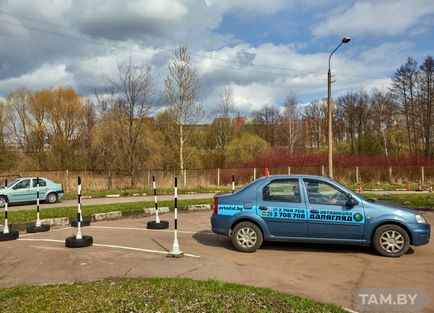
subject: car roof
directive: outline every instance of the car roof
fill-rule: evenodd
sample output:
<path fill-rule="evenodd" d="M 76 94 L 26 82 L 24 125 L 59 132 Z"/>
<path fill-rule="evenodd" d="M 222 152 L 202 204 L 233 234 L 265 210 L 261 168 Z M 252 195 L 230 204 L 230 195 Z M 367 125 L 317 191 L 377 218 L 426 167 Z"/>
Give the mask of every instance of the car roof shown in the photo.
<path fill-rule="evenodd" d="M 43 177 L 38 177 L 34 176 L 36 177 L 17 177 L 13 179 L 37 179 L 37 178 L 41 179 L 48 180 L 47 178 Z"/>
<path fill-rule="evenodd" d="M 268 176 L 268 177 L 268 179 L 279 178 L 304 178 L 319 179 L 331 181 L 330 178 L 323 176 L 313 175 L 295 174 L 281 174 L 279 175 L 272 175 Z M 267 177 L 262 177 L 263 178 L 267 178 Z"/>

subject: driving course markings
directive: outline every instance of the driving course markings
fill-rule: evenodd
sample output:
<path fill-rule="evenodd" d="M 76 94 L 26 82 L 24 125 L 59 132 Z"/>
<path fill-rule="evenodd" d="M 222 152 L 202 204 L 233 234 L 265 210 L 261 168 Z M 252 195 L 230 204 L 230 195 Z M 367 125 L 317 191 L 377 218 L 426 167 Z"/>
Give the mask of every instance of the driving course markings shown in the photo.
<path fill-rule="evenodd" d="M 150 253 L 163 254 L 167 255 L 169 253 L 166 251 L 155 250 L 139 248 L 125 246 L 106 244 L 98 244 L 94 243 L 93 246 L 103 247 L 108 248 L 120 249 L 134 251 L 146 252 Z M 64 240 L 51 239 L 39 238 L 41 239 L 29 238 L 21 238 L 17 240 L 24 241 L 30 241 L 51 242 L 60 243 L 64 244 Z M 192 254 L 183 254 L 186 256 L 194 258 L 200 258 L 200 256 Z"/>
<path fill-rule="evenodd" d="M 125 227 L 107 226 L 88 226 L 87 228 L 106 229 L 110 229 L 129 230 L 150 231 L 151 232 L 173 232 L 173 228 L 172 230 L 168 229 L 156 230 L 144 228 L 129 227 Z M 197 233 L 195 232 L 197 231 L 179 231 L 178 229 L 178 233 L 193 234 Z"/>

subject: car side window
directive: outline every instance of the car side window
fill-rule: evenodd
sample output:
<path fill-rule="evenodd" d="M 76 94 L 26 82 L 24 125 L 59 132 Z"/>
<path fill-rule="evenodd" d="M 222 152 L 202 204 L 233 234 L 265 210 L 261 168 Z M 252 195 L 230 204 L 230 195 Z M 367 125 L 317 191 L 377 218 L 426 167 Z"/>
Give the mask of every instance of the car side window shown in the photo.
<path fill-rule="evenodd" d="M 46 181 L 42 179 L 39 179 L 39 187 L 45 187 L 46 185 Z M 37 186 L 37 180 L 35 179 L 33 179 L 33 187 L 36 188 Z"/>
<path fill-rule="evenodd" d="M 263 188 L 262 192 L 263 196 L 263 201 L 285 202 L 296 203 L 300 203 L 301 201 L 298 179 L 277 179 L 279 180 L 274 180 Z"/>
<path fill-rule="evenodd" d="M 304 179 L 304 183 L 306 188 L 307 194 L 309 201 L 309 203 L 314 204 L 334 205 L 339 206 L 345 206 L 348 199 L 347 195 L 336 187 L 323 181 L 311 179 Z"/>
<path fill-rule="evenodd" d="M 26 179 L 24 180 L 23 180 L 17 183 L 14 188 L 16 189 L 20 189 L 29 188 L 30 186 L 30 179 Z"/>

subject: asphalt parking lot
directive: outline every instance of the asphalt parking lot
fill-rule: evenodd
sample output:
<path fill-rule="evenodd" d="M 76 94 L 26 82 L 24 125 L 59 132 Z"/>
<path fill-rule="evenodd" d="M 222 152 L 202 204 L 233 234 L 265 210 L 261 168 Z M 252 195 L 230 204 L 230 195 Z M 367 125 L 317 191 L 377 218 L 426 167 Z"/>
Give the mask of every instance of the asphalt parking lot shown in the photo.
<path fill-rule="evenodd" d="M 26 284 L 34 284 L 83 282 L 108 277 L 188 277 L 196 279 L 206 279 L 210 278 L 262 287 L 269 287 L 281 291 L 308 297 L 325 302 L 332 302 L 350 308 L 354 306 L 353 295 L 355 288 L 422 288 L 433 300 L 434 292 L 434 244 L 411 248 L 409 253 L 400 258 L 387 258 L 381 257 L 368 247 L 285 243 L 265 243 L 261 249 L 251 255 L 235 251 L 227 237 L 215 235 L 211 232 L 209 219 L 211 212 L 179 213 L 179 243 L 186 256 L 180 259 L 166 258 L 166 252 L 171 249 L 173 241 L 172 229 L 160 231 L 146 229 L 146 222 L 152 218 L 138 218 L 94 223 L 89 227 L 83 228 L 83 234 L 94 236 L 94 246 L 78 249 L 69 249 L 64 247 L 65 238 L 75 233 L 76 229 L 68 227 L 56 228 L 47 233 L 31 234 L 22 234 L 18 241 L 0 242 L 0 285 L 4 287 Z M 434 312 L 434 304 L 432 300 L 423 312 Z M 426 213 L 426 217 L 430 223 L 434 225 L 434 213 Z M 161 219 L 169 220 L 172 228 L 172 214 L 161 215 Z"/>

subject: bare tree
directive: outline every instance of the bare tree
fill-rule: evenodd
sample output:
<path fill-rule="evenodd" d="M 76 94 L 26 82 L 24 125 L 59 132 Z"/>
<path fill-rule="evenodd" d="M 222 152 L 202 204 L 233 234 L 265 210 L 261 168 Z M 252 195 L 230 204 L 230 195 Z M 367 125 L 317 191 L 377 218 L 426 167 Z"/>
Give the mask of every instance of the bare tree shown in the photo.
<path fill-rule="evenodd" d="M 365 91 L 361 90 L 357 92 L 349 92 L 345 94 L 337 99 L 337 110 L 341 111 L 340 115 L 343 119 L 344 129 L 345 133 L 350 141 L 351 153 L 356 153 L 361 154 L 363 151 L 365 135 L 369 128 L 370 113 L 369 106 L 369 96 Z"/>
<path fill-rule="evenodd" d="M 10 131 L 13 135 L 14 139 L 14 143 L 22 150 L 26 152 L 27 145 L 29 141 L 29 132 L 28 130 L 30 121 L 29 112 L 28 97 L 29 91 L 24 88 L 20 88 L 7 96 L 7 105 L 10 112 L 9 117 L 9 125 Z"/>
<path fill-rule="evenodd" d="M 434 103 L 434 61 L 431 56 L 427 56 L 426 58 L 419 68 L 418 85 L 419 97 L 418 101 L 420 114 L 420 124 L 422 127 L 423 138 L 424 152 L 425 157 L 429 158 L 432 154 L 432 148 L 431 146 L 433 142 L 432 133 L 434 129 L 433 125 Z"/>
<path fill-rule="evenodd" d="M 278 131 L 279 125 L 281 121 L 281 116 L 278 108 L 274 105 L 265 105 L 259 110 L 252 112 L 253 121 L 257 134 L 268 142 L 272 147 L 276 146 L 278 139 Z"/>
<path fill-rule="evenodd" d="M 398 113 L 398 108 L 394 100 L 393 95 L 389 92 L 383 92 L 379 90 L 373 90 L 370 101 L 371 109 L 372 113 L 371 115 L 372 129 L 375 136 L 379 145 L 383 151 L 388 161 L 391 151 L 391 140 L 390 138 L 393 132 L 397 125 Z"/>
<path fill-rule="evenodd" d="M 184 170 L 194 150 L 186 151 L 186 145 L 191 133 L 192 129 L 187 126 L 198 122 L 202 117 L 203 112 L 202 107 L 197 100 L 197 75 L 192 63 L 192 58 L 186 47 L 179 47 L 174 53 L 169 68 L 169 72 L 165 82 L 165 86 L 166 102 L 168 113 L 173 116 L 173 120 L 176 124 L 171 127 L 168 126 L 163 129 L 173 141 L 174 146 L 178 149 L 178 167 L 180 171 Z"/>
<path fill-rule="evenodd" d="M 114 138 L 109 144 L 113 144 L 120 160 L 119 164 L 122 164 L 130 177 L 130 185 L 134 187 L 134 179 L 138 165 L 139 156 L 145 152 L 140 149 L 140 143 L 146 123 L 146 119 L 158 103 L 156 96 L 152 70 L 150 66 L 139 66 L 135 65 L 130 57 L 129 62 L 125 65 L 119 65 L 118 70 L 117 77 L 113 79 L 108 79 L 108 85 L 104 96 L 97 96 L 97 100 L 99 105 L 102 110 L 103 118 L 112 125 Z"/>
<path fill-rule="evenodd" d="M 0 151 L 4 151 L 6 149 L 6 145 L 8 141 L 7 126 L 8 118 L 8 114 L 7 110 L 6 103 L 0 99 Z"/>
<path fill-rule="evenodd" d="M 240 118 L 240 113 L 236 108 L 233 101 L 232 90 L 229 86 L 226 86 L 220 96 L 220 99 L 216 109 L 213 113 L 215 118 L 208 128 L 208 143 L 214 157 L 214 161 L 213 165 L 219 167 L 223 166 L 225 162 L 225 154 L 230 141 L 234 138 L 238 126 L 237 119 Z"/>
<path fill-rule="evenodd" d="M 409 144 L 410 152 L 415 152 L 417 155 L 419 143 L 419 131 L 417 126 L 417 122 L 416 112 L 417 108 L 416 101 L 416 88 L 417 78 L 419 74 L 418 65 L 415 59 L 409 57 L 404 65 L 401 66 L 395 73 L 392 78 L 392 91 L 399 100 L 405 119 Z"/>
<path fill-rule="evenodd" d="M 283 131 L 282 133 L 284 141 L 288 147 L 290 152 L 293 153 L 294 147 L 296 143 L 299 130 L 299 115 L 296 94 L 289 94 L 286 99 L 284 104 L 283 119 L 282 118 Z"/>
<path fill-rule="evenodd" d="M 219 100 L 216 112 L 217 117 L 225 118 L 230 119 L 241 116 L 240 115 L 240 113 L 237 109 L 234 103 L 233 98 L 233 91 L 231 87 L 229 86 L 225 86 L 225 87 L 219 98 Z"/>
<path fill-rule="evenodd" d="M 326 136 L 327 122 L 326 118 L 327 108 L 327 104 L 325 100 L 317 100 L 304 107 L 303 117 L 304 137 L 305 147 L 309 149 L 319 149 L 323 143 L 325 143 Z"/>

